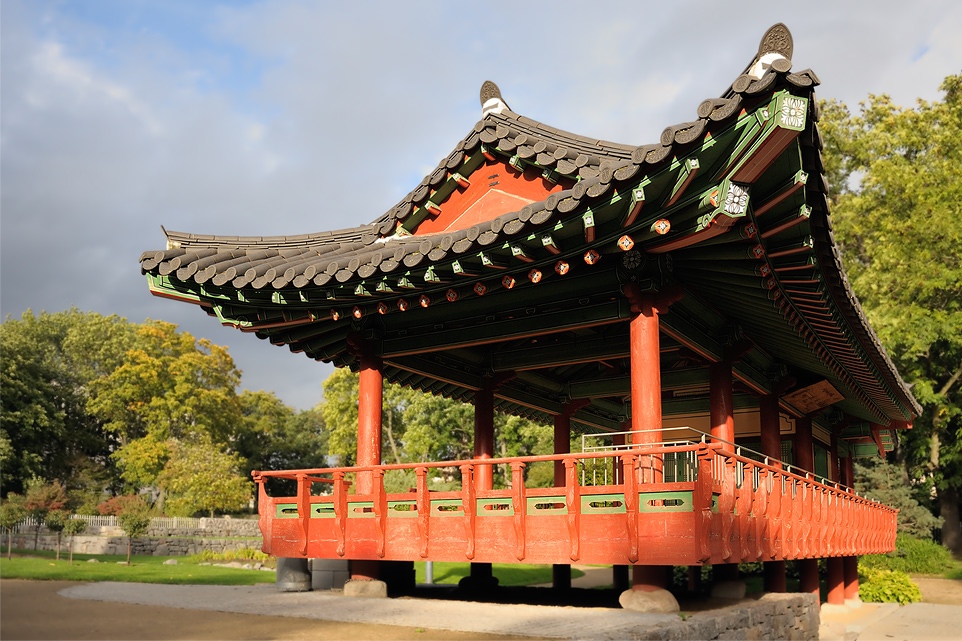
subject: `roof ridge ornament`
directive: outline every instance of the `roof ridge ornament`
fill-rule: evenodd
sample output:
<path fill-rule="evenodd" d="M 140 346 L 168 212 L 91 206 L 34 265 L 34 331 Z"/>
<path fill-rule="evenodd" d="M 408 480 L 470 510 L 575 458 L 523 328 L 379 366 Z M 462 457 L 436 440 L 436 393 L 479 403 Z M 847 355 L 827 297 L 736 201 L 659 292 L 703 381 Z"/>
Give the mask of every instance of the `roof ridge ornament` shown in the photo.
<path fill-rule="evenodd" d="M 503 101 L 499 87 L 493 81 L 487 80 L 482 85 L 480 92 L 480 100 L 482 107 L 482 117 L 486 116 L 490 113 L 495 113 L 499 114 L 506 110 L 510 111 L 510 107 Z"/>
<path fill-rule="evenodd" d="M 779 68 L 775 70 L 780 71 L 790 69 L 793 50 L 793 38 L 787 27 L 782 23 L 777 23 L 768 29 L 760 41 L 755 61 L 751 64 L 746 74 L 756 79 L 760 79 L 769 68 L 778 60 L 785 60 L 789 63 L 786 69 Z M 783 67 L 785 63 L 775 66 Z"/>

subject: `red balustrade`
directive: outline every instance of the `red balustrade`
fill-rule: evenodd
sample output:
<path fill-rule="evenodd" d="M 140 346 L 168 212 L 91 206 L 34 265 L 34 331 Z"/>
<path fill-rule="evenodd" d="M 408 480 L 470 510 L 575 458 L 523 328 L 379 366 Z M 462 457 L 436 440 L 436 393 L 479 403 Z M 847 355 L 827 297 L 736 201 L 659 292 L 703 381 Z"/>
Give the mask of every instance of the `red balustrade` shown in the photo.
<path fill-rule="evenodd" d="M 648 445 L 613 451 L 492 459 L 485 459 L 484 465 L 506 465 L 511 471 L 510 489 L 478 490 L 474 481 L 478 462 L 473 460 L 253 473 L 259 488 L 259 512 L 265 552 L 281 557 L 497 562 L 686 565 L 850 556 L 892 551 L 895 541 L 897 511 L 840 487 L 736 454 L 718 444 Z M 525 487 L 524 476 L 526 465 L 561 460 L 565 471 L 565 486 L 549 488 Z M 417 485 L 408 492 L 386 493 L 383 476 L 390 470 L 414 470 Z M 429 475 L 443 469 L 461 471 L 461 490 L 430 491 Z M 269 497 L 264 483 L 271 477 L 296 480 L 298 490 L 295 497 Z M 360 495 L 347 479 L 358 472 L 372 477 L 372 492 Z M 314 494 L 321 487 L 331 493 Z"/>

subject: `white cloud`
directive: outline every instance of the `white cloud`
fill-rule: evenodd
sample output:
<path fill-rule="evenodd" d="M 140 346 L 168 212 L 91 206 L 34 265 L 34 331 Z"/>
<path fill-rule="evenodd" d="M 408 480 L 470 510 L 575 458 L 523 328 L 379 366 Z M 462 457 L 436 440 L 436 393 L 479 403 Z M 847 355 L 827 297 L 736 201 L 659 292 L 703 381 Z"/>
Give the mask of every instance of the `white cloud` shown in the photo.
<path fill-rule="evenodd" d="M 69 12 L 78 5 L 5 0 L 0 47 L 2 118 L 0 137 L 2 312 L 18 315 L 27 308 L 57 310 L 75 306 L 138 320 L 163 318 L 230 348 L 249 387 L 273 389 L 298 407 L 313 405 L 329 368 L 219 325 L 196 308 L 150 297 L 135 262 L 141 251 L 164 247 L 159 227 L 193 232 L 250 235 L 300 233 L 363 224 L 382 214 L 421 180 L 481 116 L 477 90 L 485 79 L 495 80 L 515 111 L 574 132 L 632 144 L 653 142 L 665 126 L 692 119 L 702 99 L 720 94 L 750 60 L 767 26 L 784 20 L 795 35 L 795 68 L 812 67 L 824 80 L 818 94 L 855 104 L 869 93 L 887 92 L 904 105 L 921 96 L 936 98 L 938 85 L 962 61 L 962 6 L 955 2 L 875 2 L 870 9 L 850 3 L 818 2 L 787 16 L 785 6 L 700 1 L 654 4 L 623 0 L 602 3 L 493 1 L 480 5 L 416 2 L 343 3 L 275 0 L 214 8 L 206 3 L 118 3 L 105 18 L 92 3 L 85 14 Z M 164 19 L 144 26 L 144 14 Z"/>

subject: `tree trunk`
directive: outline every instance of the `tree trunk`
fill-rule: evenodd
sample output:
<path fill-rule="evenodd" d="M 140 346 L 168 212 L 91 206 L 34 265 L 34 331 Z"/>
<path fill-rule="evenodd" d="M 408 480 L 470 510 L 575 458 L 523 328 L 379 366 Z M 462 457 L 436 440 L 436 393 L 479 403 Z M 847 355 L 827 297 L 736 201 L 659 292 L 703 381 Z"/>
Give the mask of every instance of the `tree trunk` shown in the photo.
<path fill-rule="evenodd" d="M 400 464 L 402 462 L 399 453 L 393 432 L 393 421 L 394 413 L 393 409 L 388 409 L 385 413 L 387 419 L 385 423 L 389 443 L 396 463 Z"/>
<path fill-rule="evenodd" d="M 127 555 L 127 559 L 126 563 L 129 567 L 130 564 L 131 552 L 131 538 L 133 537 L 128 536 Z"/>
<path fill-rule="evenodd" d="M 943 524 L 942 529 L 942 544 L 950 550 L 956 558 L 962 558 L 962 523 L 960 523 L 960 505 L 958 491 L 951 487 L 937 492 Z"/>

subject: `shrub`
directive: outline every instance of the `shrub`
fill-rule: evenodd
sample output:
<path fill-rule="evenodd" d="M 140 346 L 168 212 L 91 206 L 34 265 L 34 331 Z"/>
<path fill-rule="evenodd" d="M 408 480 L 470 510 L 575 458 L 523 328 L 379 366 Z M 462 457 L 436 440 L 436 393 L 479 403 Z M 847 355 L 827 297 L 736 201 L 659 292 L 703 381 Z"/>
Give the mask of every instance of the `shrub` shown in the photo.
<path fill-rule="evenodd" d="M 269 555 L 259 550 L 252 548 L 243 548 L 236 550 L 226 550 L 222 552 L 217 552 L 207 549 L 198 554 L 192 555 L 191 560 L 201 563 L 229 563 L 233 561 L 242 561 L 258 563 L 268 567 L 274 567 L 276 562 L 275 557 Z"/>
<path fill-rule="evenodd" d="M 896 549 L 893 553 L 877 555 L 867 555 L 860 558 L 860 567 L 868 569 L 880 569 L 898 571 L 911 574 L 943 574 L 951 564 L 950 554 L 947 549 L 931 540 L 920 539 L 904 534 L 897 534 Z"/>
<path fill-rule="evenodd" d="M 859 596 L 864 601 L 873 602 L 906 604 L 921 601 L 922 597 L 920 589 L 906 573 L 899 571 L 875 569 L 866 569 L 860 575 Z"/>
<path fill-rule="evenodd" d="M 83 533 L 87 528 L 88 524 L 85 520 L 77 518 L 72 518 L 65 521 L 64 532 L 69 536 L 69 562 L 72 563 L 73 551 L 73 541 L 75 536 Z"/>
<path fill-rule="evenodd" d="M 128 537 L 127 548 L 127 565 L 130 565 L 132 539 L 145 535 L 149 528 L 151 520 L 149 513 L 149 506 L 140 498 L 136 497 L 137 500 L 128 502 L 124 509 L 118 515 L 118 523 Z"/>
<path fill-rule="evenodd" d="M 117 495 L 97 505 L 97 511 L 100 515 L 117 516 L 126 510 L 130 506 L 139 506 L 143 499 L 136 495 Z"/>
<path fill-rule="evenodd" d="M 918 480 L 908 479 L 904 467 L 879 459 L 861 459 L 855 466 L 856 490 L 882 503 L 898 509 L 898 532 L 925 539 L 931 538 L 933 529 L 941 526 L 942 519 L 934 516 L 926 506 L 931 501 L 927 498 L 930 489 L 926 484 Z"/>

